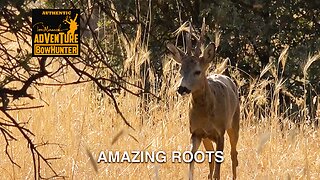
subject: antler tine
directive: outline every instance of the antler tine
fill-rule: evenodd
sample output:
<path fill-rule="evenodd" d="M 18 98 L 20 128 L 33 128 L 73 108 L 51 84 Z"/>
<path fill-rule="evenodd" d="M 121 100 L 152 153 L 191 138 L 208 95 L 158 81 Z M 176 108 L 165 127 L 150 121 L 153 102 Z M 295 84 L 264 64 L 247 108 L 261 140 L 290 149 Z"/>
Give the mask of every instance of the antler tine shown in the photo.
<path fill-rule="evenodd" d="M 187 53 L 187 55 L 191 55 L 192 47 L 192 43 L 191 39 L 192 35 L 192 26 L 190 21 L 189 26 L 189 33 L 187 33 L 186 38 Z"/>
<path fill-rule="evenodd" d="M 195 51 L 195 56 L 199 57 L 201 53 L 201 45 L 203 44 L 205 31 L 205 18 L 203 18 L 203 21 L 201 29 L 200 36 L 197 42 L 197 45 Z"/>

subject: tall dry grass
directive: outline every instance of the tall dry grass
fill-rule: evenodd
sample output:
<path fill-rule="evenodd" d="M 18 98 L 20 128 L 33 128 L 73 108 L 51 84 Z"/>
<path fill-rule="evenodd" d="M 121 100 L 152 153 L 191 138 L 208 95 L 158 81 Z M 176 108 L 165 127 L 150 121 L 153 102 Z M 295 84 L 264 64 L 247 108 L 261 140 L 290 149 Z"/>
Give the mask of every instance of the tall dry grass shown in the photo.
<path fill-rule="evenodd" d="M 128 119 L 136 129 L 136 131 L 127 128 L 115 111 L 108 99 L 100 99 L 90 83 L 79 85 L 62 87 L 41 87 L 42 97 L 49 105 L 41 101 L 25 101 L 31 105 L 45 104 L 45 108 L 10 112 L 19 121 L 28 121 L 27 127 L 31 129 L 36 135 L 33 140 L 39 143 L 50 144 L 39 149 L 47 157 L 60 157 L 60 159 L 52 161 L 52 165 L 71 179 L 187 179 L 188 163 L 171 163 L 169 159 L 167 163 L 97 163 L 98 171 L 94 171 L 94 165 L 88 155 L 88 150 L 96 161 L 100 151 L 111 150 L 128 151 L 137 150 L 156 151 L 163 150 L 169 154 L 173 150 L 184 151 L 190 149 L 189 142 L 190 138 L 187 113 L 187 98 L 176 97 L 168 98 L 160 102 L 149 102 L 149 115 L 142 126 L 140 119 L 142 115 L 139 106 L 141 99 L 133 96 L 120 94 L 118 98 L 120 107 Z M 320 175 L 320 156 L 319 152 L 320 144 L 319 131 L 306 127 L 301 130 L 292 128 L 280 131 L 277 118 L 271 115 L 264 117 L 257 117 L 253 115 L 241 120 L 240 138 L 238 143 L 239 159 L 238 175 L 239 179 L 318 179 Z M 33 173 L 31 157 L 27 144 L 22 137 L 18 137 L 19 141 L 11 143 L 9 152 L 21 168 L 13 166 L 2 150 L 0 154 L 0 179 L 33 179 Z M 227 142 L 225 148 L 225 161 L 222 166 L 222 179 L 231 179 L 230 146 Z M 195 174 L 197 179 L 206 179 L 209 170 L 207 163 L 196 164 Z M 242 97 L 242 117 L 244 117 L 244 111 L 251 113 L 254 107 L 248 104 L 255 100 Z M 75 74 L 69 73 L 65 80 L 72 80 L 76 78 Z M 45 176 L 50 176 L 49 170 L 44 168 L 40 170 Z M 264 86 L 264 82 L 257 82 L 253 88 Z M 258 101 L 260 97 L 253 94 L 247 98 L 254 98 Z M 265 118 L 256 123 L 251 118 Z M 2 148 L 5 140 L 1 139 Z M 205 149 L 201 145 L 201 150 Z"/>

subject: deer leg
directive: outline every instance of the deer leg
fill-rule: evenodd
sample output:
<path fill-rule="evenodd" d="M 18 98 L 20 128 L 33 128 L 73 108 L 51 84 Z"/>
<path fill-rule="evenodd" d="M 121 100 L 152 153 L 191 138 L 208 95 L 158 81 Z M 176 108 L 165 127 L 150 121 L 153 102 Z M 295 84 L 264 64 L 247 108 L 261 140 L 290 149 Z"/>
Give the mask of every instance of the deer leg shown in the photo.
<path fill-rule="evenodd" d="M 191 151 L 194 155 L 195 153 L 198 149 L 200 145 L 201 141 L 201 138 L 196 136 L 195 134 L 192 134 L 191 139 L 192 147 Z M 189 179 L 192 180 L 193 180 L 194 165 L 194 161 L 191 161 L 190 165 L 189 174 Z"/>
<path fill-rule="evenodd" d="M 237 176 L 236 171 L 236 169 L 238 165 L 238 161 L 237 157 L 238 153 L 236 148 L 239 136 L 239 125 L 240 115 L 240 111 L 238 108 L 235 114 L 234 113 L 232 128 L 227 130 L 228 135 L 230 140 L 231 148 L 231 153 L 232 167 L 233 179 L 235 180 Z"/>
<path fill-rule="evenodd" d="M 224 135 L 219 136 L 216 140 L 217 147 L 217 151 L 222 151 L 223 153 L 224 145 Z M 215 179 L 219 180 L 220 178 L 220 170 L 221 162 L 215 162 L 216 164 L 215 163 L 214 179 Z"/>
<path fill-rule="evenodd" d="M 239 135 L 238 130 L 232 129 L 228 129 L 230 130 L 227 130 L 228 135 L 229 135 L 231 147 L 231 153 L 232 167 L 233 179 L 236 179 L 236 169 L 238 165 L 238 162 L 237 157 L 238 153 L 236 149 L 236 147 Z"/>
<path fill-rule="evenodd" d="M 214 148 L 211 140 L 207 138 L 205 138 L 204 140 L 203 138 L 203 143 L 206 150 L 207 151 L 214 151 Z M 209 162 L 209 166 L 210 170 L 208 177 L 208 179 L 210 179 L 211 180 L 212 178 L 214 166 L 214 161 L 215 157 L 216 156 L 212 155 L 211 160 L 211 162 Z"/>

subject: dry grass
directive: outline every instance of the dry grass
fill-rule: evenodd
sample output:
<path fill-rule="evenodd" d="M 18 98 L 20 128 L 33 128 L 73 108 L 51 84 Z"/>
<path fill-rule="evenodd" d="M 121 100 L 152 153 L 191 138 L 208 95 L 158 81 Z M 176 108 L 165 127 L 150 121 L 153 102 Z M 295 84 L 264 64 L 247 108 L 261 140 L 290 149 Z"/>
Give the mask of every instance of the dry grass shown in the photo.
<path fill-rule="evenodd" d="M 54 144 L 42 147 L 41 152 L 50 157 L 61 157 L 61 159 L 52 161 L 54 167 L 60 170 L 71 179 L 187 179 L 188 163 L 173 163 L 169 162 L 160 164 L 156 163 L 99 163 L 97 173 L 89 157 L 90 151 L 96 162 L 100 150 L 117 150 L 121 151 L 142 150 L 155 151 L 162 150 L 168 153 L 175 150 L 189 150 L 189 129 L 188 125 L 186 99 L 178 98 L 178 100 L 166 103 L 162 102 L 158 104 L 151 102 L 148 114 L 149 119 L 144 119 L 145 124 L 141 125 L 141 111 L 138 107 L 141 99 L 130 96 L 119 95 L 119 104 L 125 115 L 137 130 L 126 129 L 124 124 L 114 111 L 112 106 L 106 98 L 98 102 L 91 84 L 71 86 L 61 88 L 55 87 L 42 87 L 43 97 L 50 105 L 40 109 L 11 112 L 14 117 L 20 121 L 29 121 L 28 126 L 36 135 L 34 142 L 61 143 L 60 147 Z M 239 179 L 317 179 L 320 175 L 320 156 L 319 151 L 320 145 L 319 132 L 306 128 L 302 131 L 292 130 L 284 131 L 284 138 L 279 130 L 276 119 L 268 119 L 259 124 L 255 124 L 249 119 L 241 119 L 241 129 L 238 147 L 239 153 L 239 160 L 238 175 Z M 26 142 L 19 137 L 20 141 L 12 142 L 9 151 L 16 161 L 21 165 L 21 169 L 12 165 L 2 150 L 0 156 L 0 169 L 1 179 L 32 179 L 33 175 L 31 157 Z M 230 148 L 229 141 L 225 147 L 225 161 L 222 166 L 222 179 L 231 179 Z M 207 163 L 196 164 L 196 179 L 206 179 L 208 172 Z M 50 176 L 48 169 L 42 169 L 43 174 Z M 29 101 L 30 105 L 44 102 Z M 2 148 L 5 140 L 1 139 Z M 72 79 L 72 74 L 67 78 Z M 139 142 L 135 142 L 135 137 Z"/>

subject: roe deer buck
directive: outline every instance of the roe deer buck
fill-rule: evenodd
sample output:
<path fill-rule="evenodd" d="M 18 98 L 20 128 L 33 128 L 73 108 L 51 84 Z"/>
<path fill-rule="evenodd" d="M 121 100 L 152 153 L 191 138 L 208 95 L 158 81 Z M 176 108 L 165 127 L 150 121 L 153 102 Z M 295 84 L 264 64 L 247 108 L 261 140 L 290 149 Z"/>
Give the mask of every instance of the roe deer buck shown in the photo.
<path fill-rule="evenodd" d="M 201 51 L 200 47 L 203 43 L 205 30 L 205 21 L 203 21 L 200 36 L 197 40 L 197 44 L 194 53 L 192 53 L 191 37 L 193 33 L 190 22 L 190 32 L 187 34 L 186 47 L 187 52 L 185 53 L 171 43 L 167 43 L 167 48 L 172 54 L 173 59 L 181 65 L 180 73 L 182 77 L 180 84 L 177 90 L 179 94 L 184 95 L 191 93 L 189 104 L 189 119 L 191 136 L 192 150 L 193 155 L 197 151 L 202 141 L 206 150 L 210 152 L 214 150 L 212 141 L 216 143 L 216 147 L 217 151 L 223 151 L 224 145 L 224 135 L 226 130 L 228 133 L 231 145 L 231 152 L 233 179 L 236 179 L 236 168 L 238 165 L 236 145 L 237 145 L 239 134 L 239 129 L 240 111 L 238 91 L 236 86 L 230 78 L 226 76 L 217 74 L 206 77 L 206 71 L 210 63 L 213 59 L 215 55 L 215 47 L 214 43 L 210 43 L 205 49 L 202 55 L 200 55 Z M 207 178 L 212 179 L 212 174 L 215 179 L 220 179 L 220 163 L 209 162 L 210 173 Z M 194 161 L 190 163 L 189 179 L 193 179 Z"/>

